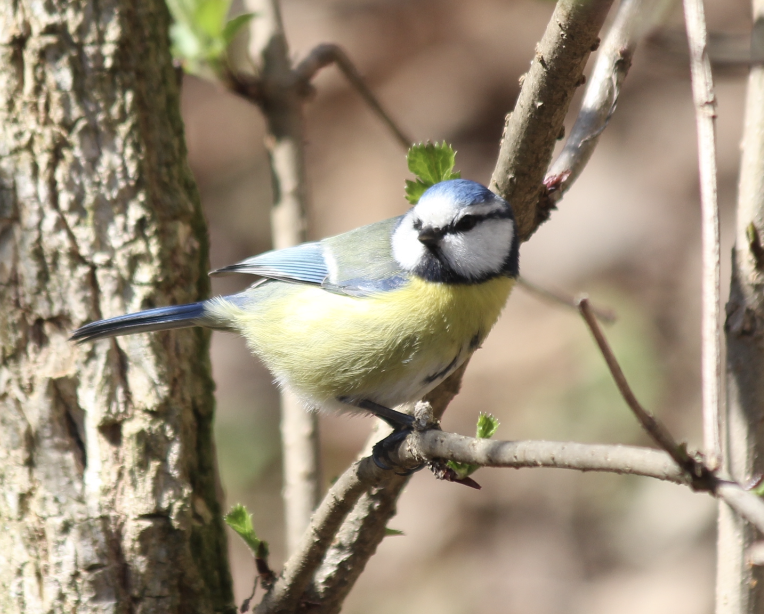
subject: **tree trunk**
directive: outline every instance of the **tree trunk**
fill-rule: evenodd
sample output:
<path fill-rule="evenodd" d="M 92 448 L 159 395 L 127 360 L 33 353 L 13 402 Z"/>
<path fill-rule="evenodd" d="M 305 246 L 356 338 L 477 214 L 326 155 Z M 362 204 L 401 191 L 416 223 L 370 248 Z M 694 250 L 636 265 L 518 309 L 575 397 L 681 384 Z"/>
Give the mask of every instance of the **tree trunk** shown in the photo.
<path fill-rule="evenodd" d="M 0 399 L 0 611 L 7 614 L 26 612 L 219 612 L 231 610 L 232 597 L 220 507 L 216 496 L 212 430 L 213 400 L 207 334 L 197 329 L 105 340 L 77 348 L 67 340 L 71 330 L 88 321 L 153 306 L 198 300 L 208 292 L 206 234 L 197 193 L 187 164 L 179 107 L 177 78 L 171 64 L 167 38 L 168 17 L 163 0 L 49 1 L 16 0 L 0 5 Z"/>

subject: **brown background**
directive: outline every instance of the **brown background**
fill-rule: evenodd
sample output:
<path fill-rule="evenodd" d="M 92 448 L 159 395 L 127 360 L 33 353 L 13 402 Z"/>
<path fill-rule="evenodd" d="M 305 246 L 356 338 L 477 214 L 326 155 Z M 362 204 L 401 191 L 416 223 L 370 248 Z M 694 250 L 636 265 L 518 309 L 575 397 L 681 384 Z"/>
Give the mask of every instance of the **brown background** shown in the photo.
<path fill-rule="evenodd" d="M 550 470 L 482 470 L 475 476 L 483 486 L 482 492 L 437 482 L 425 471 L 413 477 L 391 526 L 406 536 L 386 538 L 347 602 L 345 612 L 585 614 L 700 614 L 713 611 L 715 505 L 709 497 L 656 481 Z M 639 48 L 615 115 L 585 173 L 547 224 L 521 250 L 521 272 L 531 281 L 571 293 L 586 291 L 596 303 L 616 309 L 619 319 L 607 332 L 640 399 L 669 423 L 676 436 L 700 444 L 699 331 L 700 235 L 695 130 L 686 56 L 654 42 Z M 512 108 L 519 84 L 554 5 L 550 1 L 447 0 L 283 0 L 284 19 L 293 56 L 301 59 L 317 42 L 341 43 L 396 119 L 417 140 L 447 139 L 458 150 L 457 166 L 465 177 L 486 183 L 493 167 L 505 112 Z M 498 325 L 467 371 L 463 391 L 446 414 L 444 428 L 471 435 L 479 410 L 491 412 L 502 421 L 497 437 L 645 444 L 577 314 L 516 289 Z M 317 77 L 318 97 L 306 107 L 311 236 L 317 239 L 406 211 L 402 182 L 408 177 L 404 152 L 333 68 Z M 259 111 L 215 86 L 187 76 L 182 101 L 190 154 L 210 225 L 212 269 L 269 249 L 270 182 Z M 227 503 L 245 502 L 254 513 L 256 531 L 271 544 L 275 566 L 283 561 L 277 397 L 269 376 L 236 337 L 216 333 L 213 339 L 213 368 L 218 387 L 218 450 Z M 723 295 L 727 290 L 746 70 L 717 65 L 720 206 L 722 215 Z M 353 460 L 371 426 L 370 419 L 321 416 L 326 483 Z M 711 31 L 744 34 L 751 28 L 746 0 L 713 0 L 706 3 Z M 230 539 L 238 600 L 248 595 L 254 571 L 245 547 Z M 246 279 L 215 280 L 215 293 L 241 289 Z M 673 37 L 682 33 L 681 11 L 674 10 L 667 26 Z"/>

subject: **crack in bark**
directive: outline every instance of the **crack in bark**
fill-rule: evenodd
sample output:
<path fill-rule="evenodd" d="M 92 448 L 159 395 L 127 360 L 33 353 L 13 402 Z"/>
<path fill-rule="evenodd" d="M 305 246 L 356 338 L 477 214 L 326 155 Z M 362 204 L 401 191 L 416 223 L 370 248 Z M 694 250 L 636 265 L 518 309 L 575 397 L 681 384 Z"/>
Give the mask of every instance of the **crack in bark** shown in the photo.
<path fill-rule="evenodd" d="M 60 407 L 67 433 L 73 445 L 73 452 L 82 478 L 88 463 L 87 455 L 86 436 L 84 425 L 85 418 L 84 410 L 76 404 L 76 391 L 77 381 L 67 378 L 62 378 L 52 381 L 55 403 Z"/>

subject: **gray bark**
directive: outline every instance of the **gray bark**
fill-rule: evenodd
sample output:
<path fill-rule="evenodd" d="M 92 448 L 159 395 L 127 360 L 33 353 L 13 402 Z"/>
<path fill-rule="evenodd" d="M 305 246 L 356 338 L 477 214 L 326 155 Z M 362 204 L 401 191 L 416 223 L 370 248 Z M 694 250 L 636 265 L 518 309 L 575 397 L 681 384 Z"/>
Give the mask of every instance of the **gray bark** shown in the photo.
<path fill-rule="evenodd" d="M 725 328 L 727 336 L 728 406 L 725 440 L 725 469 L 737 480 L 745 482 L 764 474 L 764 266 L 761 241 L 764 230 L 764 66 L 754 63 L 750 69 L 743 136 L 737 215 L 737 235 L 733 256 L 731 288 Z M 753 567 L 748 559 L 748 549 L 759 536 L 755 528 L 737 515 L 724 503 L 719 505 L 717 614 L 757 613 L 764 611 L 764 567 Z M 752 57 L 761 57 L 764 50 L 764 0 L 753 0 L 754 29 L 752 35 Z"/>
<path fill-rule="evenodd" d="M 171 64 L 167 39 L 168 16 L 162 0 L 17 1 L 0 3 L 0 462 L 0 612 L 218 612 L 231 610 L 232 597 L 221 514 L 217 499 L 211 425 L 213 401 L 206 334 L 198 329 L 119 338 L 77 348 L 67 340 L 71 330 L 88 321 L 153 306 L 197 300 L 208 292 L 206 234 L 197 194 L 187 163 L 178 104 L 177 78 Z"/>

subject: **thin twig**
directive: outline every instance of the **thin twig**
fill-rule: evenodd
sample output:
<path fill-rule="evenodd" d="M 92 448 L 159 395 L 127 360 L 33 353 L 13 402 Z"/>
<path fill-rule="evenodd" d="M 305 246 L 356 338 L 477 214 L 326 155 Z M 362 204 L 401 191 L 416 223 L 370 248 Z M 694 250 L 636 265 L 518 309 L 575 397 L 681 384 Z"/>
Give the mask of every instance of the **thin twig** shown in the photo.
<path fill-rule="evenodd" d="M 575 297 L 558 291 L 553 291 L 542 287 L 528 280 L 524 277 L 520 276 L 517 281 L 518 285 L 546 300 L 568 307 L 577 311 L 579 310 L 579 302 Z M 617 320 L 615 312 L 611 309 L 602 308 L 591 306 L 592 311 L 597 318 L 602 322 L 606 324 L 612 324 Z"/>
<path fill-rule="evenodd" d="M 303 84 L 307 84 L 312 80 L 319 70 L 331 64 L 335 64 L 372 110 L 390 130 L 406 151 L 414 141 L 401 129 L 384 108 L 371 90 L 365 83 L 359 72 L 343 49 L 339 45 L 326 43 L 315 47 L 306 58 L 299 63 L 294 70 L 295 75 Z"/>
<path fill-rule="evenodd" d="M 563 149 L 548 171 L 544 180 L 545 189 L 539 204 L 542 216 L 548 213 L 577 179 L 590 158 L 602 134 L 616 109 L 621 87 L 631 65 L 631 59 L 638 43 L 660 20 L 675 0 L 622 0 L 612 24 L 598 52 L 596 61 L 589 78 L 579 114 Z"/>
<path fill-rule="evenodd" d="M 721 380 L 722 376 L 720 307 L 720 239 L 717 188 L 715 125 L 716 106 L 711 69 L 706 47 L 706 27 L 702 0 L 684 0 L 685 19 L 689 46 L 693 96 L 696 114 L 701 195 L 702 229 L 702 401 L 704 454 L 710 467 L 715 469 L 721 466 Z"/>
<path fill-rule="evenodd" d="M 665 426 L 640 404 L 633 392 L 618 362 L 598 324 L 587 299 L 582 297 L 579 302 L 579 309 L 593 336 L 605 360 L 613 378 L 623 398 L 642 426 L 660 448 L 667 452 L 681 468 L 693 477 L 693 487 L 697 490 L 712 490 L 715 478 L 705 465 L 688 455 L 685 447 L 678 444 Z"/>
<path fill-rule="evenodd" d="M 683 471 L 665 452 L 639 447 L 631 446 L 541 441 L 503 441 L 472 438 L 436 430 L 428 430 L 411 436 L 412 454 L 419 454 L 428 459 L 442 459 L 488 467 L 526 468 L 541 467 L 638 475 L 679 483 L 689 482 Z"/>

